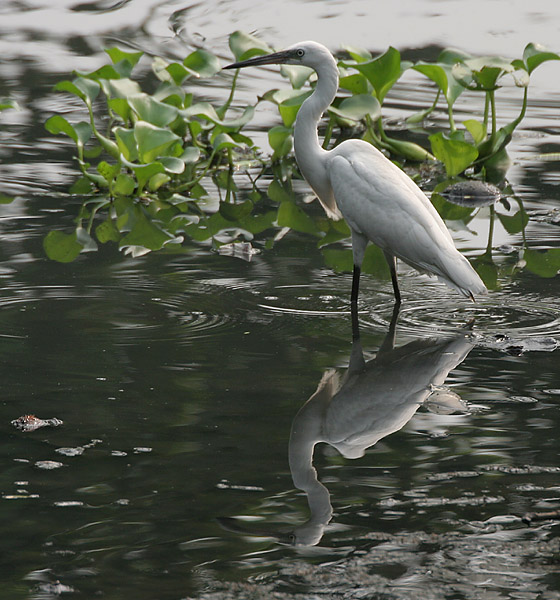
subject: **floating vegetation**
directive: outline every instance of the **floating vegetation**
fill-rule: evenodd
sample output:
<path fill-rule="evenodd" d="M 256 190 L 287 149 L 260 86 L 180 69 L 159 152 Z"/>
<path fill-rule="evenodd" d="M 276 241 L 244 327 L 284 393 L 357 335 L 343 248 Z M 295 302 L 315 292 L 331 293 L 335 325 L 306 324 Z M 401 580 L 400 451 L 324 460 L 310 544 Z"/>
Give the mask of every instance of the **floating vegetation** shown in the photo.
<path fill-rule="evenodd" d="M 292 155 L 294 123 L 299 109 L 315 84 L 316 76 L 311 69 L 283 66 L 281 72 L 292 88 L 270 90 L 241 110 L 234 106 L 237 72 L 230 81 L 230 93 L 223 103 L 210 103 L 204 96 L 201 80 L 214 78 L 222 69 L 218 57 L 203 49 L 194 50 L 181 62 L 169 62 L 158 56 L 151 61 L 157 86 L 151 94 L 143 89 L 134 73 L 144 53 L 108 48 L 109 63 L 96 70 L 58 83 L 54 90 L 75 96 L 84 104 L 85 119 L 74 124 L 60 114 L 51 116 L 44 125 L 52 135 L 67 135 L 75 144 L 77 164 L 81 174 L 69 193 L 83 199 L 72 232 L 52 230 L 43 241 L 47 257 L 60 262 L 72 262 L 82 253 L 98 250 L 98 244 L 115 243 L 125 252 L 135 256 L 162 249 L 180 253 L 184 241 L 210 245 L 221 254 L 249 260 L 258 247 L 270 248 L 292 230 L 315 237 L 328 265 L 337 270 L 352 270 L 350 249 L 328 247 L 350 237 L 348 225 L 305 210 L 296 200 L 292 182 L 300 177 Z M 324 147 L 333 147 L 339 140 L 358 136 L 381 149 L 397 161 L 442 163 L 447 179 L 436 185 L 432 201 L 444 219 L 468 222 L 477 210 L 501 198 L 509 214 L 509 202 L 503 198 L 515 196 L 503 180 L 504 166 L 508 164 L 506 148 L 526 113 L 530 76 L 541 63 L 560 59 L 560 55 L 529 43 L 519 59 L 474 56 L 454 50 L 443 50 L 435 63 L 402 61 L 400 52 L 392 47 L 376 58 L 367 51 L 346 46 L 339 61 L 340 91 L 325 115 Z M 383 103 L 393 87 L 408 69 L 425 75 L 436 86 L 431 106 L 405 120 L 408 126 L 425 135 L 425 145 L 390 137 L 383 122 Z M 526 247 L 525 239 L 517 260 L 505 270 L 510 275 L 524 267 L 543 277 L 553 277 L 560 268 L 560 257 L 551 250 L 544 253 Z M 268 140 L 273 153 L 267 156 L 246 131 L 260 102 L 274 104 L 281 122 L 268 131 Z M 507 76 L 520 90 L 520 109 L 517 118 L 499 128 L 495 96 Z M 268 45 L 253 36 L 237 31 L 230 35 L 229 46 L 237 62 L 272 50 Z M 465 89 L 481 95 L 479 115 L 458 125 L 452 108 Z M 491 257 L 492 225 L 487 251 L 473 263 L 489 288 L 498 287 L 498 270 Z M 529 218 L 518 200 L 519 210 L 514 215 L 491 213 L 492 224 L 496 215 L 509 234 L 523 233 Z M 444 105 L 449 130 L 434 133 L 421 128 L 427 117 Z M 380 250 L 369 248 L 364 271 L 388 278 Z M 486 182 L 500 180 L 500 189 Z"/>

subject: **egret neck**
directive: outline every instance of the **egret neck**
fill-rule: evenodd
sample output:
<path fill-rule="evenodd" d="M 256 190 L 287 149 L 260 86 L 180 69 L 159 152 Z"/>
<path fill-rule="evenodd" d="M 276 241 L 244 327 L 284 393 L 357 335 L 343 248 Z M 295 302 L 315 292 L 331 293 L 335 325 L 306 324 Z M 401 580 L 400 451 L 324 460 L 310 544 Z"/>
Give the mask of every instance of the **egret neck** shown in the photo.
<path fill-rule="evenodd" d="M 319 141 L 317 126 L 322 115 L 329 106 L 335 97 L 338 89 L 338 69 L 335 59 L 329 53 L 322 56 L 325 62 L 313 67 L 317 73 L 317 83 L 314 91 L 310 97 L 305 100 L 300 109 L 297 116 L 294 129 L 294 146 L 297 163 L 302 174 L 319 198 L 328 214 L 336 214 L 338 211 L 325 164 L 327 155 L 327 151 L 323 149 Z M 326 57 L 330 57 L 330 61 L 325 61 Z"/>

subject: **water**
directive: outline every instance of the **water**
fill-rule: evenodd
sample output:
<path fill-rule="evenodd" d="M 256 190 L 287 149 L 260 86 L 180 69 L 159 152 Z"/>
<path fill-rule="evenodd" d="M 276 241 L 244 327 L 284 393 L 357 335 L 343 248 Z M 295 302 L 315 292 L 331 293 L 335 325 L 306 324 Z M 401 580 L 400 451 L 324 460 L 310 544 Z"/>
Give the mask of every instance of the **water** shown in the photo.
<path fill-rule="evenodd" d="M 52 85 L 75 69 L 91 70 L 104 62 L 100 48 L 119 40 L 155 53 L 181 57 L 186 40 L 204 44 L 227 57 L 227 36 L 232 29 L 256 30 L 274 46 L 314 37 L 334 48 L 348 42 L 378 51 L 391 44 L 418 57 L 431 57 L 432 45 L 456 45 L 472 51 L 518 56 L 529 40 L 555 46 L 559 8 L 512 3 L 409 2 L 375 7 L 370 2 L 293 2 L 276 6 L 232 0 L 219 5 L 202 3 L 130 1 L 121 3 L 95 2 L 5 3 L 0 10 L 0 83 L 24 109 L 0 115 L 0 190 L 17 198 L 1 209 L 0 369 L 5 391 L 0 410 L 2 437 L 0 569 L 3 583 L 0 597 L 50 599 L 59 597 L 165 599 L 194 598 L 471 598 L 559 598 L 557 520 L 522 522 L 525 513 L 559 510 L 558 464 L 560 303 L 557 278 L 542 279 L 524 270 L 512 279 L 507 273 L 517 260 L 498 252 L 501 287 L 475 306 L 404 267 L 401 274 L 404 303 L 391 344 L 391 282 L 363 278 L 360 317 L 362 353 L 352 341 L 349 308 L 350 275 L 334 274 L 308 237 L 292 234 L 248 263 L 189 245 L 181 254 L 157 253 L 132 260 L 105 246 L 67 266 L 47 261 L 41 241 L 50 228 L 71 224 L 72 202 L 60 194 L 74 178 L 71 148 L 47 136 L 41 123 L 55 110 L 76 111 L 73 100 L 50 93 Z M 535 160 L 536 154 L 557 149 L 559 138 L 556 64 L 536 71 L 527 119 L 511 145 L 514 162 L 507 178 L 532 218 L 525 235 L 531 248 L 559 247 L 559 234 L 549 211 L 558 207 L 558 163 Z M 388 100 L 388 115 L 394 119 L 426 105 L 432 92 L 412 77 L 401 82 Z M 451 224 L 458 245 L 471 259 L 481 254 L 487 243 L 488 217 L 483 210 L 466 230 Z M 238 104 L 281 82 L 273 71 L 258 70 L 244 78 Z M 24 432 L 10 423 L 25 414 L 64 422 Z M 518 108 L 514 91 L 499 97 L 499 114 L 512 119 Z M 496 222 L 493 247 L 522 242 Z M 272 115 L 263 107 L 256 122 L 263 140 Z M 211 99 L 227 93 L 219 77 L 206 92 Z M 474 106 L 467 95 L 456 108 L 466 116 Z M 312 458 L 318 477 L 309 468 L 310 445 L 318 441 Z M 421 407 L 433 384 L 436 393 Z"/>

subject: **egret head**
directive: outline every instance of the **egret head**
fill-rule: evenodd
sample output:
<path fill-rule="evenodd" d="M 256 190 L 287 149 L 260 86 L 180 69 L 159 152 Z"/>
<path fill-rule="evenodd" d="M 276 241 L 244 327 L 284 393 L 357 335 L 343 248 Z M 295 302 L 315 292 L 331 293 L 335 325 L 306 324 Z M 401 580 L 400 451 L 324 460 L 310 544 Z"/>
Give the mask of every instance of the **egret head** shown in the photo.
<path fill-rule="evenodd" d="M 229 69 L 272 64 L 284 64 L 305 66 L 316 69 L 326 62 L 334 62 L 332 55 L 326 47 L 316 42 L 310 41 L 305 41 L 291 46 L 281 51 L 262 56 L 257 56 L 247 60 L 228 65 L 223 69 Z"/>

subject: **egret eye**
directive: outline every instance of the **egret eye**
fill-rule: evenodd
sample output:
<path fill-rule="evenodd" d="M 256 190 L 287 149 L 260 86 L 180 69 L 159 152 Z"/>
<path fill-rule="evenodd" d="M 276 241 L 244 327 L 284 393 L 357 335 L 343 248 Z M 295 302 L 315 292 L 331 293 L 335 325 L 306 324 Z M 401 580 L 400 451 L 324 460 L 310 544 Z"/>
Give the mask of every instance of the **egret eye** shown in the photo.
<path fill-rule="evenodd" d="M 303 49 L 298 49 L 296 52 L 297 57 L 301 58 L 302 57 L 304 56 L 305 52 Z"/>

